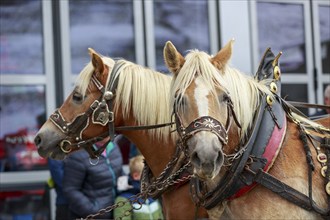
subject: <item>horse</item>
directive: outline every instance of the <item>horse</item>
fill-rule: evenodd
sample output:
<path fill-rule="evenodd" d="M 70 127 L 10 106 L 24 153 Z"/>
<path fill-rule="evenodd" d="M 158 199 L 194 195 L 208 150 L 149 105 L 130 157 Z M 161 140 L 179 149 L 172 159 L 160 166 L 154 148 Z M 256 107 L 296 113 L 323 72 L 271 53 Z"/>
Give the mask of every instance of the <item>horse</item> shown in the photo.
<path fill-rule="evenodd" d="M 280 97 L 280 82 L 281 74 L 278 60 L 281 53 L 275 57 L 270 48 L 265 53 L 255 78 L 243 73 L 228 64 L 232 54 L 233 40 L 226 44 L 216 55 L 212 56 L 196 49 L 188 52 L 184 57 L 169 40 L 165 45 L 163 53 L 167 67 L 174 76 L 171 83 L 171 89 L 170 106 L 175 114 L 176 128 L 181 140 L 180 148 L 189 158 L 193 167 L 194 176 L 190 182 L 192 199 L 198 204 L 206 208 L 211 219 L 227 218 L 232 219 L 319 219 L 323 217 L 329 219 L 330 174 L 329 170 L 330 144 L 330 119 L 329 115 L 315 122 L 308 119 L 288 102 Z"/>
<path fill-rule="evenodd" d="M 78 76 L 74 89 L 64 102 L 61 107 L 51 115 L 36 134 L 35 141 L 40 156 L 45 158 L 50 157 L 61 161 L 69 154 L 83 148 L 88 151 L 91 157 L 91 163 L 95 163 L 103 148 L 96 150 L 91 149 L 92 143 L 110 135 L 112 141 L 115 134 L 122 134 L 135 144 L 144 157 L 151 175 L 150 179 L 158 179 L 163 174 L 165 169 L 174 165 L 168 163 L 175 154 L 176 150 L 176 134 L 171 132 L 171 126 L 166 126 L 171 119 L 168 107 L 169 97 L 168 93 L 171 80 L 171 76 L 160 73 L 133 63 L 124 59 L 115 60 L 101 55 L 89 48 L 91 60 L 82 70 Z M 206 210 L 196 207 L 189 195 L 189 185 L 184 183 L 190 180 L 187 176 L 184 182 L 175 178 L 173 182 L 164 182 L 162 186 L 158 186 L 158 190 L 162 190 L 162 202 L 165 219 L 190 219 L 207 217 Z M 166 175 L 172 175 L 172 173 L 165 172 Z M 143 183 L 144 188 L 149 186 Z M 164 126 L 156 126 L 163 123 Z M 146 129 L 151 127 L 155 129 Z M 160 179 L 165 181 L 168 179 Z"/>

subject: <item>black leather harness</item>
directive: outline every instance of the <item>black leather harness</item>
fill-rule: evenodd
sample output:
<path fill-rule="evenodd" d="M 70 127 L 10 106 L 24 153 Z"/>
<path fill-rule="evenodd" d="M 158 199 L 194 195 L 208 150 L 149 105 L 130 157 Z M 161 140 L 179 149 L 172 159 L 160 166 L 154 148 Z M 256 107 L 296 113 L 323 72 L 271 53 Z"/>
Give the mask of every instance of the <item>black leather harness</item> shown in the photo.
<path fill-rule="evenodd" d="M 294 120 L 290 116 L 293 111 L 299 114 L 301 113 L 280 97 L 280 71 L 278 65 L 278 60 L 281 54 L 275 57 L 269 47 L 265 53 L 261 61 L 259 68 L 255 77 L 259 80 L 266 79 L 274 79 L 269 83 L 270 90 L 274 93 L 275 101 L 271 97 L 265 96 L 261 97 L 261 103 L 254 117 L 254 122 L 247 140 L 243 140 L 232 161 L 231 165 L 214 189 L 208 189 L 205 183 L 194 176 L 190 183 L 190 189 L 193 201 L 198 205 L 205 207 L 206 209 L 210 209 L 226 200 L 235 198 L 235 194 L 241 189 L 247 186 L 251 186 L 257 183 L 262 185 L 280 196 L 309 211 L 313 210 L 326 218 L 330 215 L 329 209 L 323 209 L 318 207 L 314 201 L 312 195 L 312 184 L 311 173 L 313 168 L 311 154 L 307 143 L 304 144 L 308 166 L 308 170 L 309 176 L 308 180 L 309 186 L 309 194 L 308 196 L 296 190 L 267 173 L 267 169 L 264 170 L 268 160 L 262 156 L 274 130 L 277 129 L 286 129 L 286 119 Z M 323 146 L 328 156 L 327 167 L 330 167 L 329 157 L 330 151 L 329 139 L 324 138 Z M 296 122 L 301 132 L 301 138 L 304 143 L 303 136 L 308 135 L 299 123 Z M 178 132 L 182 136 L 184 129 L 181 125 L 177 126 Z M 327 172 L 326 185 L 329 181 L 329 168 Z M 225 135 L 221 135 L 219 139 L 223 142 Z M 185 145 L 186 138 L 182 138 L 182 145 Z M 176 121 L 181 121 L 179 117 Z M 230 129 L 226 126 L 226 130 Z M 234 112 L 232 108 L 230 111 Z"/>

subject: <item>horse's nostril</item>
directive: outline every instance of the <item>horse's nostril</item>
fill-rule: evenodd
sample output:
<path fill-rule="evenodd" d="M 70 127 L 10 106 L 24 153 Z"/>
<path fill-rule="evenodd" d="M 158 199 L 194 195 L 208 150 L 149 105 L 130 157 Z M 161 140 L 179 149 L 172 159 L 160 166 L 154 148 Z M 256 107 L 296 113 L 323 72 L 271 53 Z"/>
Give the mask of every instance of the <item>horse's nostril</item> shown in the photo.
<path fill-rule="evenodd" d="M 222 152 L 220 150 L 218 153 L 218 158 L 217 156 L 216 162 L 221 165 L 223 164 L 224 160 L 224 156 Z"/>
<path fill-rule="evenodd" d="M 191 161 L 195 166 L 200 167 L 201 163 L 200 158 L 198 156 L 197 152 L 193 152 L 193 154 L 191 156 Z"/>
<path fill-rule="evenodd" d="M 38 135 L 34 138 L 34 142 L 37 147 L 41 142 L 41 137 Z"/>

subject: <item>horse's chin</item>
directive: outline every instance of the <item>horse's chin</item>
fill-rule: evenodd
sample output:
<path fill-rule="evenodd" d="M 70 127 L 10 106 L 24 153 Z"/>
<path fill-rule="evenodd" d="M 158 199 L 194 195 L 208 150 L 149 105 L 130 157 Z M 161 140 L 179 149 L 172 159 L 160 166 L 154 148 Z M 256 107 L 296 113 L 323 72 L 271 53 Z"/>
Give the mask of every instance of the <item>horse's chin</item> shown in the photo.
<path fill-rule="evenodd" d="M 66 153 L 65 153 L 61 150 L 59 146 L 57 146 L 51 149 L 47 148 L 45 149 L 41 147 L 38 149 L 38 153 L 41 157 L 46 158 L 51 158 L 57 160 L 61 160 L 65 159 L 66 155 Z"/>
<path fill-rule="evenodd" d="M 198 177 L 199 179 L 203 181 L 212 180 L 217 176 L 218 172 L 214 171 L 211 173 L 205 173 L 202 169 L 198 169 L 194 168 L 194 175 Z"/>

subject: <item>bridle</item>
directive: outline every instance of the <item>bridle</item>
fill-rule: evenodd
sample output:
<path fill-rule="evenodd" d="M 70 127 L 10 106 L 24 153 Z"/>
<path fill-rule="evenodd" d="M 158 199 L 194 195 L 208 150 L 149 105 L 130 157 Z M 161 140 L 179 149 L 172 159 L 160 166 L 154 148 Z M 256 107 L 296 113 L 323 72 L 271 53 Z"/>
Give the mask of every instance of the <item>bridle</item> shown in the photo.
<path fill-rule="evenodd" d="M 82 147 L 87 151 L 92 159 L 96 159 L 104 150 L 108 143 L 105 144 L 97 150 L 93 148 L 93 143 L 101 140 L 110 135 L 110 140 L 114 140 L 113 139 L 115 135 L 114 128 L 114 122 L 113 103 L 115 91 L 118 81 L 118 77 L 115 77 L 115 73 L 120 67 L 119 65 L 115 64 L 110 74 L 110 78 L 107 86 L 105 88 L 93 73 L 91 79 L 91 80 L 99 91 L 101 93 L 98 99 L 93 102 L 89 107 L 86 112 L 83 113 L 74 118 L 71 122 L 66 121 L 62 115 L 59 109 L 55 110 L 55 111 L 50 117 L 51 122 L 65 134 L 66 138 L 61 141 L 60 146 L 61 150 L 65 153 L 69 153 L 72 151 L 80 149 Z M 84 131 L 90 124 L 90 123 L 99 125 L 104 126 L 108 125 L 109 129 L 109 133 L 107 132 L 99 136 L 95 137 L 85 140 L 83 140 L 82 135 Z"/>
<path fill-rule="evenodd" d="M 178 112 L 175 104 L 174 103 L 173 113 L 175 117 L 176 128 L 179 135 L 184 146 L 186 146 L 187 140 L 189 139 L 197 133 L 203 131 L 207 131 L 211 132 L 217 136 L 222 144 L 225 145 L 228 143 L 228 132 L 231 126 L 232 121 L 231 119 L 233 118 L 237 126 L 241 129 L 241 126 L 237 119 L 234 109 L 232 101 L 228 93 L 226 97 L 227 113 L 227 117 L 225 126 L 220 122 L 216 119 L 210 116 L 202 116 L 194 120 L 186 127 L 184 127 L 182 120 Z"/>
<path fill-rule="evenodd" d="M 123 65 L 123 63 L 116 62 L 109 76 L 108 84 L 104 87 L 94 74 L 92 74 L 91 80 L 100 92 L 101 93 L 100 97 L 91 104 L 87 110 L 87 111 L 77 116 L 70 122 L 66 121 L 58 108 L 50 117 L 50 121 L 66 135 L 66 138 L 61 141 L 59 145 L 62 151 L 66 154 L 79 149 L 82 147 L 87 151 L 92 159 L 98 159 L 106 147 L 108 142 L 113 141 L 116 135 L 115 131 L 122 130 L 134 130 L 153 129 L 172 125 L 172 122 L 162 124 L 139 126 L 125 126 L 115 127 L 114 122 L 115 119 L 113 109 L 116 90 L 118 84 L 119 74 L 117 74 Z M 84 131 L 90 124 L 90 123 L 104 126 L 108 125 L 108 131 L 98 136 L 83 141 L 82 135 Z M 97 149 L 93 148 L 93 143 L 103 140 L 106 136 L 110 137 L 109 141 L 99 148 Z"/>

